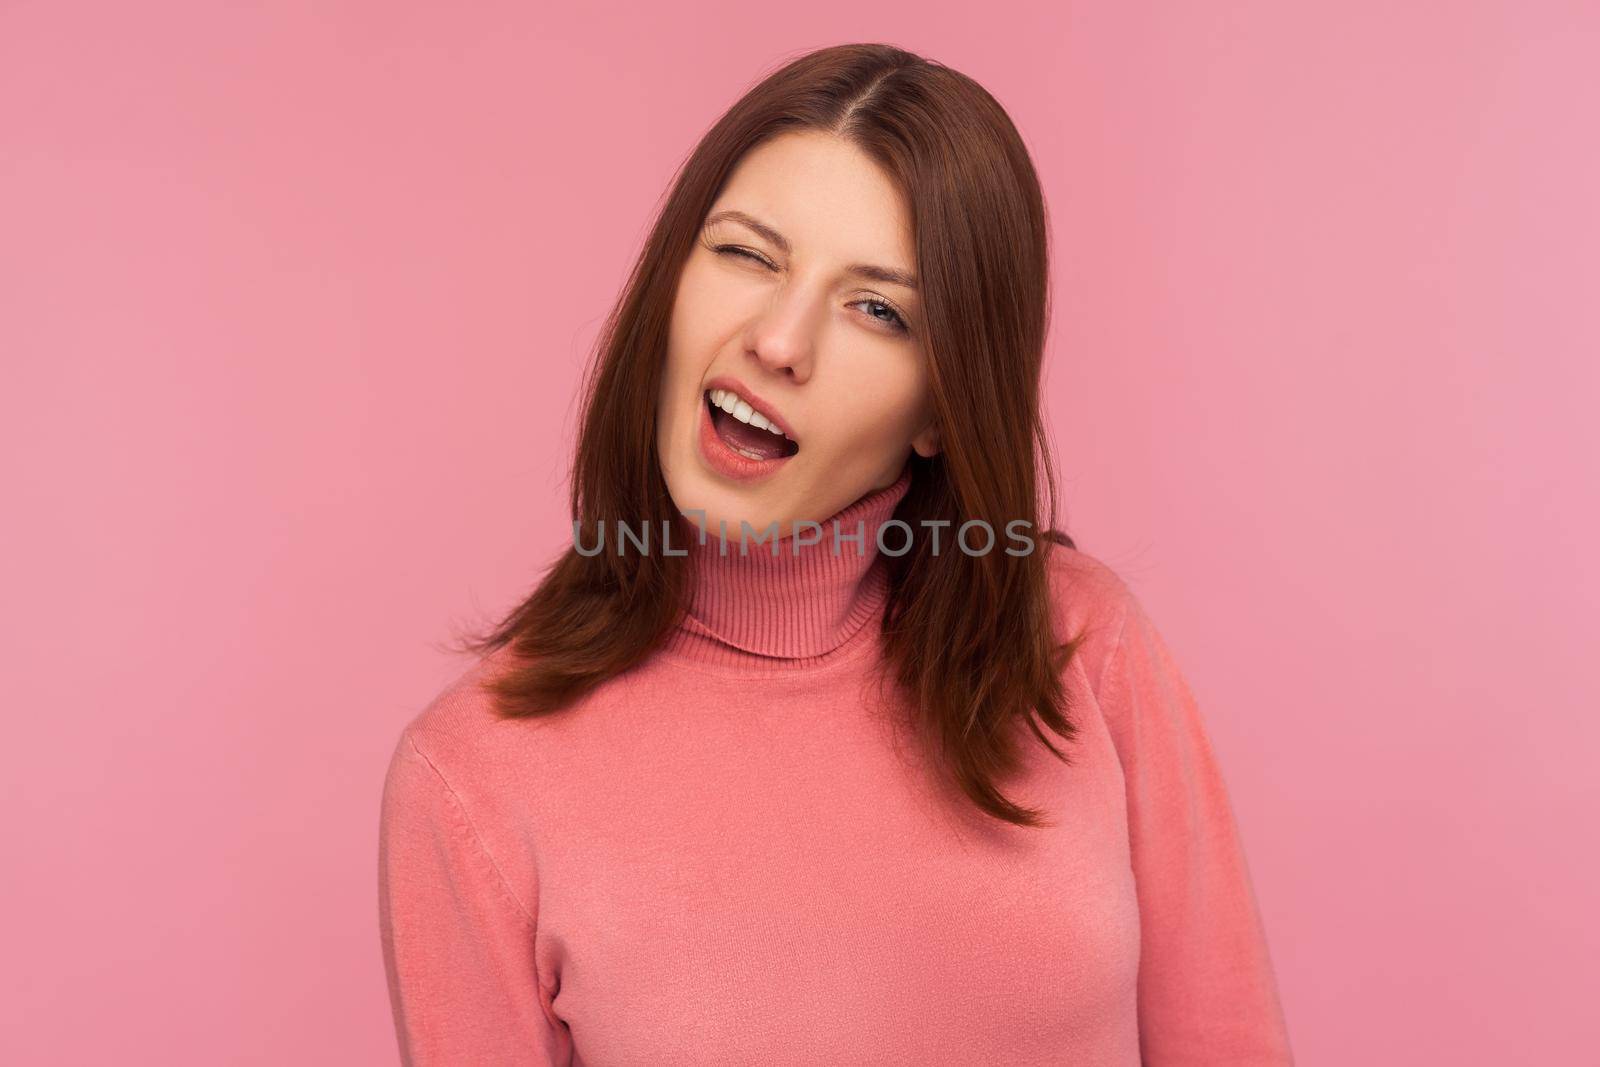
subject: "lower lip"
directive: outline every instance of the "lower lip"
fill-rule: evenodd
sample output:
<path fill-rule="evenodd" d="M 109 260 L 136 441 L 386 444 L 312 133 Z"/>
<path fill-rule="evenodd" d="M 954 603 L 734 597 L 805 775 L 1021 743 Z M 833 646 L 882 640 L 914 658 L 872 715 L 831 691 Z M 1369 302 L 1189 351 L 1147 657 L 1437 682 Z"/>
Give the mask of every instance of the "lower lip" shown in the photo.
<path fill-rule="evenodd" d="M 794 457 L 785 456 L 768 459 L 755 459 L 730 447 L 716 431 L 706 398 L 702 392 L 700 399 L 700 429 L 699 436 L 701 455 L 712 469 L 727 478 L 745 482 L 757 480 L 773 474 Z"/>

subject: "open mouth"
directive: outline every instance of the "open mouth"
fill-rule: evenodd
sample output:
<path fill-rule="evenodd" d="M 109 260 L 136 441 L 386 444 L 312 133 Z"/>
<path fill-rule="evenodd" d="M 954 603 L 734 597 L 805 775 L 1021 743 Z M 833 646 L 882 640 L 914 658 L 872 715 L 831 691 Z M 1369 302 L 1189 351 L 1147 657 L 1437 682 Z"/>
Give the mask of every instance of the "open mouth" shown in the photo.
<path fill-rule="evenodd" d="M 730 449 L 754 460 L 767 460 L 794 456 L 799 450 L 798 442 L 786 435 L 747 403 L 730 391 L 713 388 L 703 395 L 715 430 L 719 437 Z"/>

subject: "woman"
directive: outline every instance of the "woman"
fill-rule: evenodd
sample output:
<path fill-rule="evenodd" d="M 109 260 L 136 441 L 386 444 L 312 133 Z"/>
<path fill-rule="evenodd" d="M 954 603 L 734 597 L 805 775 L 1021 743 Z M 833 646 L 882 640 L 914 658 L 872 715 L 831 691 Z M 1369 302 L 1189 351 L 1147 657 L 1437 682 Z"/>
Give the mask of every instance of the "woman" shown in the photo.
<path fill-rule="evenodd" d="M 1285 1064 L 1291 1053 L 1240 840 L 1196 704 L 1152 623 L 1122 580 L 1059 533 L 1039 534 L 1038 470 L 1054 494 L 1037 401 L 1047 314 L 1046 220 L 1025 146 L 999 105 L 969 78 L 893 47 L 860 45 L 815 51 L 771 75 L 724 115 L 684 165 L 599 345 L 573 472 L 574 541 L 529 598 L 473 648 L 483 655 L 404 729 L 388 772 L 381 815 L 381 925 L 398 1037 L 406 1063 L 435 1064 Z"/>

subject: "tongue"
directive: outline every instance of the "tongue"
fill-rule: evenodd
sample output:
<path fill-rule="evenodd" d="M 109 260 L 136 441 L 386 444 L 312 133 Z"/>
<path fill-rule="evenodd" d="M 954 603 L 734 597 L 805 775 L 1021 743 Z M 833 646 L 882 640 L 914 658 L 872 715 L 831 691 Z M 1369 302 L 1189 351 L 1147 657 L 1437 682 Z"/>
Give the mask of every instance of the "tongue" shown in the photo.
<path fill-rule="evenodd" d="M 785 453 L 782 439 L 767 431 L 747 424 L 719 409 L 715 413 L 715 425 L 718 432 L 731 446 L 751 452 L 767 459 L 782 457 Z"/>

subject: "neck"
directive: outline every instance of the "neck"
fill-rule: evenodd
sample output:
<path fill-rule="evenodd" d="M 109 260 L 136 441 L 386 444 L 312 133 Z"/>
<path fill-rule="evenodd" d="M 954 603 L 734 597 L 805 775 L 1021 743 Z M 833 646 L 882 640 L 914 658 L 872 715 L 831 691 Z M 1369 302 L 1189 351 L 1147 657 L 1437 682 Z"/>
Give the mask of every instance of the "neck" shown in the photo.
<path fill-rule="evenodd" d="M 739 536 L 730 532 L 725 544 L 713 533 L 691 539 L 687 551 L 691 577 L 691 604 L 682 621 L 666 642 L 672 653 L 703 661 L 740 665 L 799 666 L 839 650 L 877 620 L 888 595 L 885 562 L 877 548 L 877 533 L 910 488 L 909 463 L 893 484 L 870 492 L 821 523 L 821 538 L 812 544 L 801 543 L 792 536 L 773 542 L 748 542 L 742 555 Z M 892 532 L 885 540 L 892 546 L 900 544 Z M 816 534 L 807 527 L 802 541 Z"/>

